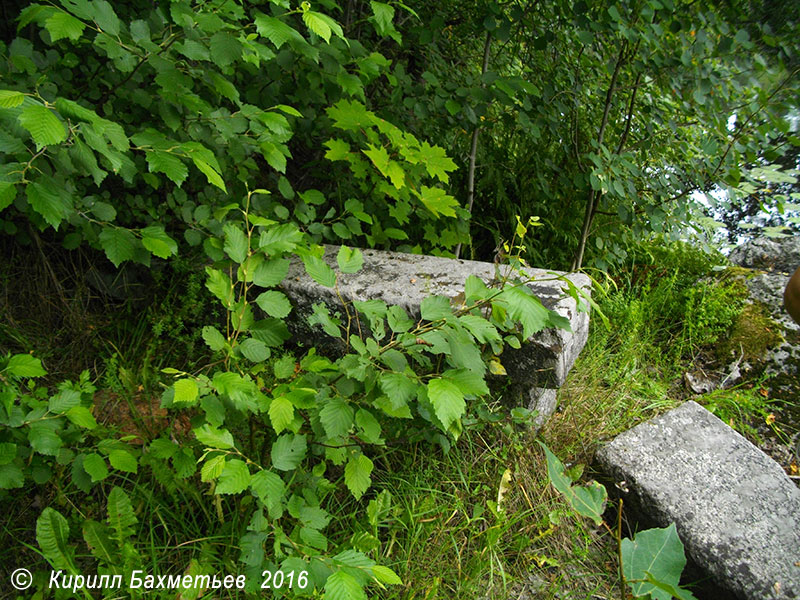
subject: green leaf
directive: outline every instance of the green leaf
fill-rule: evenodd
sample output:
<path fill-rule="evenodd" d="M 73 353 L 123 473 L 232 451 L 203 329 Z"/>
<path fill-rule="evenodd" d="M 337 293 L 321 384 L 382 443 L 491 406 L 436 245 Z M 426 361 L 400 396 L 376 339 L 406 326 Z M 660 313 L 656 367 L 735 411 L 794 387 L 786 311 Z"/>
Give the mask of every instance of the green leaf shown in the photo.
<path fill-rule="evenodd" d="M 184 162 L 176 155 L 168 152 L 156 150 L 150 150 L 146 152 L 146 158 L 148 165 L 149 171 L 154 173 L 159 172 L 163 173 L 178 186 L 180 187 L 188 175 L 188 168 Z"/>
<path fill-rule="evenodd" d="M 360 270 L 363 265 L 363 255 L 359 249 L 351 249 L 346 246 L 341 246 L 337 255 L 337 262 L 340 270 L 344 273 L 354 273 Z"/>
<path fill-rule="evenodd" d="M 347 402 L 339 398 L 335 398 L 327 401 L 320 412 L 319 417 L 327 435 L 330 438 L 340 437 L 345 435 L 349 431 L 353 424 L 354 410 Z"/>
<path fill-rule="evenodd" d="M 319 284 L 326 287 L 334 287 L 336 284 L 336 274 L 330 266 L 321 258 L 314 256 L 305 256 L 303 260 L 306 271 L 311 278 Z"/>
<path fill-rule="evenodd" d="M 63 38 L 68 38 L 74 41 L 78 40 L 82 34 L 85 26 L 81 21 L 65 11 L 60 10 L 56 10 L 46 19 L 44 24 L 51 37 L 51 41 L 56 41 Z"/>
<path fill-rule="evenodd" d="M 455 384 L 464 396 L 481 396 L 489 394 L 489 390 L 481 373 L 473 370 L 461 368 L 456 370 L 450 369 L 441 374 L 443 378 Z"/>
<path fill-rule="evenodd" d="M 220 300 L 227 309 L 233 308 L 234 295 L 233 286 L 229 277 L 220 271 L 207 266 L 206 271 L 207 276 L 206 285 L 207 289 L 216 297 Z"/>
<path fill-rule="evenodd" d="M 271 227 L 267 230 L 262 232 L 259 239 L 259 248 L 269 255 L 285 252 L 290 252 L 294 250 L 303 238 L 302 232 L 298 229 L 296 225 L 291 223 L 284 224 Z"/>
<path fill-rule="evenodd" d="M 521 286 L 515 286 L 504 289 L 498 296 L 498 300 L 506 304 L 508 308 L 508 314 L 523 326 L 523 336 L 527 339 L 534 333 L 546 328 L 550 325 L 550 311 L 542 305 L 541 301 Z"/>
<path fill-rule="evenodd" d="M 24 101 L 25 95 L 21 92 L 13 90 L 0 90 L 0 108 L 14 108 L 20 105 Z"/>
<path fill-rule="evenodd" d="M 255 496 L 261 500 L 267 508 L 272 518 L 279 518 L 281 510 L 281 506 L 285 491 L 285 485 L 281 477 L 277 474 L 263 469 L 251 477 L 251 482 L 250 486 Z"/>
<path fill-rule="evenodd" d="M 599 526 L 602 522 L 602 515 L 604 511 L 607 493 L 604 487 L 595 481 L 585 486 L 572 485 L 572 480 L 566 472 L 563 464 L 541 441 L 537 441 L 545 452 L 549 479 L 555 489 L 563 495 L 573 509 L 579 514 L 590 518 Z"/>
<path fill-rule="evenodd" d="M 488 320 L 479 316 L 470 314 L 464 314 L 457 319 L 470 333 L 481 344 L 493 341 L 500 341 L 501 337 L 495 326 L 491 324 Z"/>
<path fill-rule="evenodd" d="M 449 183 L 449 179 L 448 172 L 456 170 L 457 166 L 453 160 L 446 156 L 445 150 L 438 146 L 432 146 L 426 142 L 422 142 L 418 158 L 419 158 L 421 163 L 425 166 L 426 170 L 431 177 L 435 177 L 445 184 Z"/>
<path fill-rule="evenodd" d="M 281 283 L 288 273 L 289 261 L 283 257 L 260 262 L 256 267 L 253 273 L 253 283 L 258 286 L 263 287 L 272 287 Z"/>
<path fill-rule="evenodd" d="M 17 464 L 2 464 L 0 467 L 0 489 L 16 489 L 24 487 L 25 483 L 25 478 L 22 470 Z"/>
<path fill-rule="evenodd" d="M 120 21 L 113 9 L 110 3 L 105 0 L 94 0 L 92 4 L 92 18 L 100 29 L 112 36 L 117 36 L 120 32 Z"/>
<path fill-rule="evenodd" d="M 216 170 L 208 163 L 203 160 L 195 154 L 190 154 L 191 157 L 195 165 L 206 177 L 209 183 L 216 186 L 224 192 L 227 192 L 225 184 L 219 172 Z"/>
<path fill-rule="evenodd" d="M 396 573 L 386 566 L 375 565 L 371 567 L 372 573 L 376 580 L 380 581 L 382 583 L 390 585 L 402 585 L 402 581 Z"/>
<path fill-rule="evenodd" d="M 238 347 L 243 356 L 255 363 L 261 363 L 269 358 L 270 352 L 266 344 L 262 341 L 256 338 L 250 337 L 241 342 Z"/>
<path fill-rule="evenodd" d="M 345 467 L 344 474 L 345 484 L 357 500 L 361 498 L 364 493 L 371 486 L 371 473 L 373 470 L 373 463 L 368 457 L 363 454 L 351 457 Z"/>
<path fill-rule="evenodd" d="M 145 227 L 141 232 L 143 246 L 153 254 L 160 258 L 165 259 L 177 254 L 178 247 L 176 242 L 165 233 L 163 226 L 154 226 Z"/>
<path fill-rule="evenodd" d="M 428 396 L 434 408 L 435 413 L 444 426 L 445 430 L 449 429 L 451 424 L 460 419 L 465 412 L 466 406 L 463 393 L 455 384 L 447 380 L 437 378 L 429 381 L 427 385 Z"/>
<path fill-rule="evenodd" d="M 330 42 L 331 30 L 330 19 L 326 20 L 323 14 L 312 11 L 307 11 L 302 14 L 303 21 L 310 30 L 322 38 L 328 43 Z"/>
<path fill-rule="evenodd" d="M 343 571 L 339 571 L 329 576 L 324 586 L 325 592 L 325 600 L 367 600 L 367 596 L 362 587 L 354 577 Z"/>
<path fill-rule="evenodd" d="M 72 557 L 72 548 L 68 545 L 69 529 L 67 521 L 59 512 L 47 506 L 36 521 L 36 539 L 44 557 L 54 569 L 62 569 L 72 573 L 76 572 Z"/>
<path fill-rule="evenodd" d="M 272 463 L 277 470 L 288 471 L 296 468 L 306 456 L 307 448 L 306 435 L 283 434 L 273 443 L 271 451 L 271 457 Z"/>
<path fill-rule="evenodd" d="M 446 319 L 452 317 L 452 309 L 450 299 L 445 296 L 437 295 L 433 296 L 429 296 L 423 299 L 420 304 L 420 313 L 423 320 L 434 321 L 441 319 Z"/>
<path fill-rule="evenodd" d="M 193 430 L 198 441 L 208 447 L 223 450 L 233 448 L 234 444 L 233 436 L 229 431 L 224 429 L 220 430 L 208 424 L 206 424 L 201 427 Z"/>
<path fill-rule="evenodd" d="M 41 454 L 52 456 L 56 456 L 63 443 L 59 435 L 60 421 L 46 420 L 44 421 L 36 421 L 29 424 L 28 437 L 29 442 L 32 449 Z"/>
<path fill-rule="evenodd" d="M 49 399 L 48 406 L 50 412 L 58 414 L 66 412 L 70 409 L 80 404 L 81 398 L 80 392 L 72 389 L 67 388 L 60 391 Z"/>
<path fill-rule="evenodd" d="M 85 429 L 93 429 L 97 427 L 97 423 L 90 409 L 83 406 L 75 406 L 66 412 L 67 419 L 74 424 Z"/>
<path fill-rule="evenodd" d="M 138 521 L 135 515 L 131 501 L 129 497 L 124 490 L 118 487 L 114 487 L 109 494 L 107 502 L 108 523 L 114 531 L 114 539 L 118 548 L 123 549 L 131 537 L 134 533 L 134 527 Z"/>
<path fill-rule="evenodd" d="M 232 223 L 228 223 L 223 228 L 225 239 L 223 249 L 230 258 L 235 262 L 240 264 L 244 262 L 247 256 L 249 244 L 247 237 L 240 227 Z"/>
<path fill-rule="evenodd" d="M 405 404 L 413 398 L 416 394 L 418 383 L 402 373 L 386 372 L 380 374 L 379 379 L 379 384 L 384 393 L 389 397 L 393 405 L 398 406 Z"/>
<path fill-rule="evenodd" d="M 8 182 L 0 182 L 0 212 L 12 204 L 16 197 L 17 191 L 15 184 Z M 2 148 L 0 148 L 0 152 L 4 152 Z"/>
<path fill-rule="evenodd" d="M 44 218 L 47 223 L 55 229 L 59 227 L 60 223 L 70 215 L 73 209 L 72 201 L 68 193 L 63 187 L 59 188 L 55 181 L 48 177 L 42 177 L 26 186 L 27 199 L 33 209 Z"/>
<path fill-rule="evenodd" d="M 124 450 L 113 450 L 109 455 L 108 459 L 112 467 L 118 470 L 131 473 L 138 473 L 138 463 L 136 458 L 131 453 Z"/>
<path fill-rule="evenodd" d="M 91 211 L 99 220 L 109 222 L 115 220 L 116 216 L 116 209 L 110 204 L 100 201 L 96 201 L 92 204 Z"/>
<path fill-rule="evenodd" d="M 223 68 L 240 59 L 242 54 L 242 46 L 238 39 L 228 32 L 221 31 L 214 34 L 211 38 L 209 44 L 212 59 L 214 63 Z"/>
<path fill-rule="evenodd" d="M 369 2 L 373 12 L 373 17 L 378 34 L 382 36 L 387 35 L 390 31 L 394 30 L 393 21 L 395 14 L 395 9 L 391 5 L 381 2 L 373 1 Z"/>
<path fill-rule="evenodd" d="M 460 205 L 455 198 L 447 194 L 444 190 L 437 188 L 433 188 L 423 185 L 420 192 L 415 192 L 418 197 L 426 208 L 437 217 L 441 215 L 448 217 L 456 217 L 455 208 Z"/>
<path fill-rule="evenodd" d="M 24 108 L 17 118 L 19 122 L 31 135 L 38 148 L 49 145 L 60 143 L 67 139 L 67 131 L 64 125 L 55 114 L 54 112 L 42 105 L 38 104 L 34 104 Z"/>
<path fill-rule="evenodd" d="M 40 359 L 28 354 L 14 354 L 9 360 L 7 365 L 3 370 L 6 374 L 18 377 L 40 377 L 46 375 L 46 371 L 42 366 Z"/>
<path fill-rule="evenodd" d="M 201 333 L 204 340 L 211 350 L 216 352 L 222 350 L 226 343 L 226 339 L 217 329 L 212 326 L 204 326 Z"/>
<path fill-rule="evenodd" d="M 90 519 L 83 522 L 83 536 L 93 556 L 107 564 L 112 564 L 117 560 L 115 547 L 110 537 L 110 531 L 107 525 Z"/>
<path fill-rule="evenodd" d="M 127 229 L 112 227 L 104 227 L 100 233 L 99 238 L 100 244 L 109 260 L 117 267 L 125 261 L 133 259 L 135 252 L 135 245 L 136 241 L 134 235 Z"/>
<path fill-rule="evenodd" d="M 206 460 L 201 469 L 201 481 L 206 482 L 210 482 L 216 480 L 222 472 L 225 466 L 225 455 L 216 455 Z"/>
<path fill-rule="evenodd" d="M 622 540 L 620 548 L 624 575 L 636 597 L 649 595 L 656 600 L 670 600 L 672 595 L 646 581 L 648 573 L 654 580 L 679 588 L 680 577 L 686 563 L 683 544 L 678 536 L 674 523 L 663 529 L 651 529 L 638 532 L 632 541 L 626 538 Z"/>
<path fill-rule="evenodd" d="M 237 459 L 231 459 L 226 462 L 223 470 L 219 477 L 215 490 L 215 494 L 239 494 L 249 487 L 251 482 L 251 478 L 249 469 L 244 461 Z"/>
<path fill-rule="evenodd" d="M 275 433 L 279 434 L 291 424 L 294 418 L 294 407 L 290 400 L 284 396 L 280 396 L 275 398 L 271 401 L 268 413 Z"/>
<path fill-rule="evenodd" d="M 272 290 L 261 293 L 256 299 L 255 302 L 264 312 L 273 317 L 281 319 L 285 317 L 291 312 L 292 308 L 291 304 L 286 296 L 282 292 Z"/>
<path fill-rule="evenodd" d="M 307 42 L 299 32 L 279 19 L 274 17 L 267 16 L 261 13 L 256 13 L 255 20 L 256 29 L 259 35 L 268 38 L 273 45 L 279 50 L 283 44 L 292 41 L 304 44 Z"/>
<path fill-rule="evenodd" d="M 198 387 L 195 380 L 186 378 L 188 379 L 180 379 L 174 383 L 174 392 L 173 403 L 192 405 L 196 404 L 198 396 Z"/>
<path fill-rule="evenodd" d="M 90 476 L 94 483 L 104 480 L 108 475 L 108 469 L 104 460 L 98 453 L 93 453 L 86 456 L 83 463 L 83 468 Z"/>

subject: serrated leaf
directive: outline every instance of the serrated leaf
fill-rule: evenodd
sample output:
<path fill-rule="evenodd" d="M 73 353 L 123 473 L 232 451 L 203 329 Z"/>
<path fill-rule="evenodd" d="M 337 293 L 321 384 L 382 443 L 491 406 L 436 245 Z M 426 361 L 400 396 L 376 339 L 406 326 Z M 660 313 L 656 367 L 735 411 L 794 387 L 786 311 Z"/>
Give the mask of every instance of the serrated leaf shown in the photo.
<path fill-rule="evenodd" d="M 173 403 L 178 403 L 191 405 L 196 404 L 198 396 L 198 387 L 195 380 L 186 378 L 188 379 L 180 379 L 174 383 L 174 390 Z"/>
<path fill-rule="evenodd" d="M 434 321 L 451 317 L 453 313 L 450 299 L 445 296 L 437 295 L 433 296 L 429 296 L 423 299 L 420 304 L 420 313 L 423 320 Z"/>
<path fill-rule="evenodd" d="M 270 352 L 266 344 L 261 340 L 250 337 L 241 342 L 238 347 L 243 356 L 255 363 L 263 362 L 269 358 Z"/>
<path fill-rule="evenodd" d="M 259 248 L 269 255 L 285 252 L 290 252 L 294 250 L 301 241 L 303 237 L 302 233 L 295 224 L 289 223 L 284 224 L 271 227 L 265 231 L 262 231 L 259 240 Z"/>
<path fill-rule="evenodd" d="M 256 267 L 253 273 L 253 283 L 258 286 L 263 287 L 272 287 L 281 283 L 288 273 L 289 261 L 284 258 L 279 258 L 260 262 Z"/>
<path fill-rule="evenodd" d="M 302 35 L 296 30 L 279 19 L 274 17 L 267 16 L 261 13 L 257 13 L 255 19 L 255 23 L 258 34 L 269 39 L 272 44 L 279 50 L 283 44 L 292 41 L 303 43 L 307 43 Z"/>
<path fill-rule="evenodd" d="M 29 204 L 35 211 L 44 218 L 47 223 L 55 229 L 70 215 L 73 209 L 72 200 L 65 189 L 59 188 L 55 181 L 47 177 L 43 177 L 30 183 L 26 187 L 26 193 Z"/>
<path fill-rule="evenodd" d="M 359 271 L 363 265 L 363 255 L 359 249 L 352 249 L 346 246 L 341 246 L 337 255 L 337 263 L 340 269 L 344 273 L 354 273 Z"/>
<path fill-rule="evenodd" d="M 373 19 L 375 23 L 376 29 L 379 35 L 384 36 L 393 30 L 394 30 L 393 21 L 395 14 L 395 9 L 390 5 L 382 2 L 372 1 L 371 0 L 370 5 L 373 12 Z"/>
<path fill-rule="evenodd" d="M 291 312 L 292 308 L 291 304 L 285 294 L 276 290 L 272 290 L 261 293 L 256 299 L 255 302 L 264 312 L 273 317 L 281 319 L 285 317 Z"/>
<path fill-rule="evenodd" d="M 244 461 L 237 459 L 232 459 L 227 461 L 217 481 L 215 489 L 215 494 L 239 494 L 249 487 L 251 482 L 251 477 L 249 469 Z"/>
<path fill-rule="evenodd" d="M 146 152 L 146 158 L 148 165 L 149 171 L 154 173 L 159 172 L 164 174 L 179 187 L 188 176 L 188 168 L 184 162 L 176 155 L 168 152 L 156 150 L 150 150 Z"/>
<path fill-rule="evenodd" d="M 232 434 L 227 430 L 223 429 L 221 430 L 207 424 L 193 430 L 198 441 L 208 447 L 222 450 L 229 449 L 234 447 L 234 442 Z"/>
<path fill-rule="evenodd" d="M 330 266 L 321 258 L 314 256 L 305 256 L 303 260 L 306 271 L 311 278 L 318 283 L 326 287 L 334 287 L 336 284 L 336 274 Z"/>
<path fill-rule="evenodd" d="M 21 92 L 13 90 L 0 90 L 0 108 L 14 108 L 20 105 L 24 101 L 25 95 Z"/>
<path fill-rule="evenodd" d="M 141 230 L 142 240 L 143 246 L 159 258 L 165 259 L 177 254 L 178 247 L 176 242 L 167 234 L 162 226 L 152 225 Z"/>
<path fill-rule="evenodd" d="M 371 485 L 371 473 L 374 467 L 372 462 L 366 455 L 360 454 L 350 458 L 345 467 L 344 474 L 345 483 L 348 488 L 356 499 L 360 499 L 361 497 Z"/>
<path fill-rule="evenodd" d="M 126 229 L 111 227 L 106 227 L 100 232 L 99 239 L 101 246 L 109 260 L 118 268 L 124 261 L 133 259 L 135 254 L 135 246 L 136 240 L 132 233 Z"/>
<path fill-rule="evenodd" d="M 25 483 L 24 473 L 18 465 L 14 464 L 4 464 L 0 466 L 0 489 L 16 489 L 24 487 Z"/>
<path fill-rule="evenodd" d="M 445 184 L 449 183 L 449 179 L 448 172 L 452 171 L 457 169 L 457 165 L 453 160 L 446 156 L 445 150 L 438 146 L 433 146 L 423 141 L 420 147 L 419 157 L 420 161 L 425 167 L 429 175 L 437 178 Z"/>
<path fill-rule="evenodd" d="M 428 396 L 434 408 L 435 413 L 444 426 L 445 430 L 449 429 L 451 424 L 460 419 L 464 414 L 466 407 L 463 394 L 455 384 L 446 380 L 437 378 L 429 381 L 427 385 Z"/>
<path fill-rule="evenodd" d="M 375 565 L 371 567 L 372 573 L 376 580 L 380 581 L 382 583 L 390 585 L 402 585 L 402 581 L 396 573 L 386 566 Z"/>
<path fill-rule="evenodd" d="M 267 508 L 271 517 L 275 518 L 279 518 L 283 499 L 285 491 L 285 485 L 283 479 L 277 474 L 263 469 L 251 477 L 251 489 L 256 497 L 260 499 Z"/>
<path fill-rule="evenodd" d="M 108 457 L 109 462 L 113 468 L 122 471 L 132 473 L 138 473 L 138 463 L 136 458 L 130 453 L 124 450 L 113 450 Z"/>
<path fill-rule="evenodd" d="M 329 576 L 325 584 L 325 600 L 367 600 L 367 596 L 362 587 L 354 577 L 343 571 L 339 571 Z"/>
<path fill-rule="evenodd" d="M 271 457 L 272 463 L 277 470 L 288 471 L 297 467 L 306 456 L 307 448 L 306 435 L 282 434 L 273 444 L 271 450 Z"/>
<path fill-rule="evenodd" d="M 271 401 L 268 413 L 274 430 L 278 435 L 291 424 L 294 418 L 294 407 L 290 400 L 284 396 L 280 396 L 275 398 Z"/>
<path fill-rule="evenodd" d="M 74 41 L 79 39 L 83 32 L 85 25 L 81 21 L 65 11 L 59 10 L 55 10 L 45 21 L 44 25 L 50 35 L 53 42 L 63 38 L 68 38 Z"/>
<path fill-rule="evenodd" d="M 454 197 L 449 195 L 443 190 L 439 188 L 433 188 L 423 185 L 417 195 L 425 207 L 435 216 L 456 217 L 455 208 L 459 206 L 458 202 Z"/>
<path fill-rule="evenodd" d="M 307 11 L 302 14 L 303 20 L 307 27 L 313 32 L 329 43 L 331 34 L 331 26 L 322 18 L 323 14 L 312 11 Z"/>
<path fill-rule="evenodd" d="M 379 379 L 379 384 L 384 393 L 388 396 L 394 406 L 399 406 L 404 405 L 416 395 L 418 383 L 413 380 L 403 373 L 385 372 L 380 374 Z"/>
<path fill-rule="evenodd" d="M 65 415 L 69 421 L 76 425 L 85 429 L 93 429 L 97 427 L 97 423 L 90 409 L 83 406 L 75 406 L 67 411 Z"/>
<path fill-rule="evenodd" d="M 225 455 L 217 455 L 207 459 L 201 468 L 201 481 L 206 482 L 210 482 L 216 480 L 223 471 L 225 464 Z"/>
<path fill-rule="evenodd" d="M 519 286 L 505 288 L 497 298 L 508 307 L 508 314 L 515 320 L 522 324 L 523 330 L 523 336 L 527 339 L 534 333 L 546 328 L 550 323 L 550 311 L 542 305 L 540 300 Z"/>
<path fill-rule="evenodd" d="M 36 522 L 36 538 L 43 555 L 54 569 L 62 569 L 74 574 L 75 570 L 72 559 L 72 550 L 68 543 L 69 527 L 66 519 L 57 511 L 50 507 L 46 507 Z"/>
<path fill-rule="evenodd" d="M 208 182 L 222 190 L 223 192 L 227 192 L 225 184 L 219 172 L 216 170 L 208 163 L 203 160 L 195 154 L 190 154 L 191 157 L 195 165 L 202 173 L 206 175 Z"/>
<path fill-rule="evenodd" d="M 238 39 L 228 32 L 221 31 L 214 34 L 209 41 L 209 45 L 211 53 L 211 58 L 214 63 L 223 68 L 240 59 L 242 52 L 242 46 Z"/>
<path fill-rule="evenodd" d="M 57 144 L 63 142 L 67 137 L 67 131 L 64 125 L 58 118 L 53 111 L 40 104 L 35 104 L 27 107 L 22 110 L 18 117 L 19 122 L 31 135 L 38 148 L 49 145 Z"/>
<path fill-rule="evenodd" d="M 243 263 L 247 257 L 248 247 L 248 241 L 247 237 L 240 227 L 232 223 L 228 223 L 223 228 L 225 239 L 223 249 L 228 256 L 237 263 Z"/>
<path fill-rule="evenodd" d="M 40 377 L 46 375 L 46 371 L 42 366 L 41 360 L 29 354 L 14 354 L 9 360 L 3 372 L 18 377 Z"/>
<path fill-rule="evenodd" d="M 207 266 L 206 271 L 207 277 L 206 286 L 209 291 L 222 302 L 225 307 L 229 309 L 233 306 L 234 295 L 233 286 L 229 277 L 220 271 Z"/>
<path fill-rule="evenodd" d="M 84 470 L 90 475 L 92 482 L 97 482 L 105 479 L 108 475 L 108 469 L 104 459 L 98 453 L 93 453 L 88 455 L 84 458 L 83 465 Z"/>
<path fill-rule="evenodd" d="M 107 503 L 108 523 L 114 532 L 114 540 L 116 541 L 118 548 L 122 549 L 129 542 L 129 538 L 134 534 L 134 527 L 138 521 L 135 515 L 130 498 L 120 487 L 114 487 L 108 497 Z"/>
<path fill-rule="evenodd" d="M 442 377 L 455 384 L 464 396 L 481 396 L 489 394 L 489 390 L 481 373 L 470 369 L 459 369 L 455 370 L 451 369 L 442 373 Z"/>
<path fill-rule="evenodd" d="M 354 412 L 353 408 L 345 401 L 339 398 L 335 398 L 327 401 L 320 412 L 319 417 L 322 424 L 328 437 L 332 438 L 343 436 L 349 431 L 353 424 Z"/>
<path fill-rule="evenodd" d="M 204 326 L 201 333 L 204 340 L 211 350 L 216 352 L 222 350 L 226 343 L 226 339 L 224 337 L 217 329 L 212 326 Z"/>
<path fill-rule="evenodd" d="M 58 414 L 63 413 L 74 407 L 79 405 L 81 401 L 81 395 L 79 391 L 67 388 L 60 391 L 49 399 L 48 406 L 50 412 Z"/>
<path fill-rule="evenodd" d="M 110 531 L 108 525 L 91 520 L 84 521 L 83 528 L 83 536 L 93 556 L 107 564 L 112 564 L 116 559 L 116 550 L 110 536 Z"/>

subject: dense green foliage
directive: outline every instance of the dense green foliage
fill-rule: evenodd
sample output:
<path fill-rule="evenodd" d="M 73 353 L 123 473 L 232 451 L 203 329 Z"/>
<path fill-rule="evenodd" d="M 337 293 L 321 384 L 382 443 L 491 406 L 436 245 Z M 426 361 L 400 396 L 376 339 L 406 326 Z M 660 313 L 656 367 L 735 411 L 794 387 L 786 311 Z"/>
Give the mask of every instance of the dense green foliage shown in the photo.
<path fill-rule="evenodd" d="M 797 103 L 796 9 L 788 2 L 781 22 L 757 2 L 701 3 L 658 0 L 591 6 L 583 2 L 386 2 L 176 1 L 153 3 L 63 0 L 21 3 L 4 25 L 0 66 L 0 229 L 8 246 L 42 254 L 44 244 L 110 261 L 115 269 L 132 264 L 152 269 L 157 282 L 192 269 L 182 302 L 158 315 L 150 332 L 157 341 L 167 330 L 191 357 L 163 350 L 164 342 L 148 344 L 142 365 L 119 366 L 125 348 L 106 353 L 106 382 L 114 393 L 151 394 L 160 383 L 159 404 L 174 420 L 170 431 L 131 436 L 122 426 L 99 424 L 96 390 L 88 372 L 56 389 L 34 382 L 47 374 L 40 360 L 21 352 L 19 340 L 0 341 L 0 489 L 57 483 L 61 511 L 48 506 L 39 517 L 35 540 L 51 567 L 77 573 L 77 555 L 88 548 L 99 571 L 126 574 L 143 560 L 144 531 L 188 519 L 197 546 L 164 568 L 200 575 L 237 565 L 254 593 L 268 572 L 303 573 L 304 584 L 275 594 L 323 595 L 327 600 L 365 599 L 366 590 L 402 583 L 387 565 L 380 524 L 392 501 L 373 492 L 375 463 L 392 443 L 428 442 L 446 450 L 470 426 L 498 419 L 486 406 L 488 370 L 502 371 L 502 351 L 542 329 L 567 325 L 527 291 L 523 271 L 506 270 L 495 288 L 470 278 L 461 306 L 436 296 L 423 302 L 420 320 L 376 300 L 315 309 L 311 324 L 343 342 L 344 356 L 296 355 L 284 348 L 291 305 L 279 287 L 293 258 L 320 285 L 336 288 L 337 273 L 322 260 L 322 242 L 475 257 L 524 267 L 524 258 L 554 267 L 607 266 L 624 260 L 637 239 L 685 236 L 702 212 L 694 193 L 722 185 L 754 195 L 758 169 L 795 155 L 799 141 L 789 124 Z M 710 283 L 694 288 L 682 279 L 689 270 L 647 280 L 654 285 L 607 303 L 622 332 L 659 345 L 678 338 L 668 362 L 723 334 L 737 315 L 737 296 Z M 149 556 L 154 565 L 185 542 L 165 535 Z M 339 272 L 359 270 L 361 252 L 341 246 Z M 65 508 L 63 492 L 91 501 L 85 514 Z M 764 181 L 792 183 L 792 174 L 768 169 Z M 165 519 L 154 506 L 185 506 Z M 177 361 L 151 369 L 159 352 Z M 790 192 L 761 202 L 789 204 Z M 220 532 L 205 544 L 212 523 Z"/>

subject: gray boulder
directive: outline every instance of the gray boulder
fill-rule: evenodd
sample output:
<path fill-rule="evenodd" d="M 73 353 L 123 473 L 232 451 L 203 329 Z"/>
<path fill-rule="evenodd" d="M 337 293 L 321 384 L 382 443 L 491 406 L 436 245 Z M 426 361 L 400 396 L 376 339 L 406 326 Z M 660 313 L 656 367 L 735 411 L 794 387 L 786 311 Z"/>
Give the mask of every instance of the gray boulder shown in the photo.
<path fill-rule="evenodd" d="M 775 462 L 743 437 L 696 403 L 688 402 L 674 410 L 623 433 L 598 452 L 597 459 L 602 469 L 613 479 L 624 498 L 624 506 L 648 526 L 666 526 L 673 521 L 691 559 L 711 575 L 717 584 L 742 600 L 776 600 L 800 598 L 800 491 Z"/>
<path fill-rule="evenodd" d="M 762 237 L 751 240 L 734 249 L 728 258 L 735 264 L 747 268 L 769 271 L 776 271 L 791 275 L 800 265 L 800 235 L 786 238 L 770 238 Z"/>

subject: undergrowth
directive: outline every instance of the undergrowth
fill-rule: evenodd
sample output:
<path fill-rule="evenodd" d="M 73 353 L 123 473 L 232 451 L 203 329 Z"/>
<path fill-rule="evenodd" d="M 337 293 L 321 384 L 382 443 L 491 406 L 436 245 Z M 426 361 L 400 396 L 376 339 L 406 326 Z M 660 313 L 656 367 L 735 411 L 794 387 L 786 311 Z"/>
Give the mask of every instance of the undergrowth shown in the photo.
<path fill-rule="evenodd" d="M 527 594 L 534 599 L 616 597 L 618 580 L 615 542 L 609 532 L 576 515 L 567 502 L 551 487 L 543 454 L 536 446 L 523 411 L 511 415 L 506 407 L 492 402 L 474 406 L 459 441 L 447 451 L 423 442 L 397 441 L 374 457 L 373 490 L 361 501 L 341 490 L 328 499 L 338 507 L 326 535 L 332 547 L 347 544 L 395 571 L 404 584 L 375 590 L 376 598 L 412 600 L 455 598 L 503 599 Z M 714 277 L 713 260 L 684 246 L 643 250 L 635 262 L 615 274 L 613 287 L 595 296 L 610 325 L 594 318 L 587 345 L 559 395 L 560 408 L 539 435 L 557 455 L 568 458 L 569 474 L 578 481 L 592 478 L 591 460 L 598 443 L 686 399 L 680 376 L 712 343 L 726 338 L 742 312 L 740 286 Z M 179 477 L 183 459 L 175 454 L 167 462 L 144 458 L 139 472 L 117 473 L 87 495 L 70 483 L 67 468 L 58 471 L 50 485 L 34 487 L 4 502 L 3 535 L 23 544 L 14 562 L 42 563 L 36 549 L 35 522 L 44 506 L 69 514 L 70 528 L 80 529 L 82 522 L 104 520 L 112 486 L 125 489 L 138 521 L 130 534 L 137 554 L 153 573 L 180 574 L 199 568 L 238 573 L 252 496 L 210 496 L 189 479 Z M 169 414 L 160 407 L 164 365 L 181 365 L 187 370 L 207 359 L 195 328 L 199 313 L 215 310 L 200 278 L 187 271 L 161 272 L 158 288 L 167 292 L 150 301 L 143 320 L 108 320 L 109 328 L 99 328 L 89 366 L 97 387 L 97 437 L 127 439 L 141 447 L 166 432 L 174 442 L 187 438 L 193 417 Z M 758 386 L 745 383 L 733 390 L 721 390 L 702 398 L 707 407 L 727 421 L 754 435 L 747 423 L 770 416 L 769 407 Z M 3 351 L 24 349 L 26 344 L 11 328 L 0 342 Z M 87 321 L 96 322 L 104 311 L 126 314 L 119 304 L 109 303 L 84 314 Z M 349 520 L 366 505 L 367 521 Z M 267 373 L 280 357 L 268 360 Z M 79 553 L 75 559 L 84 564 L 88 557 Z"/>

